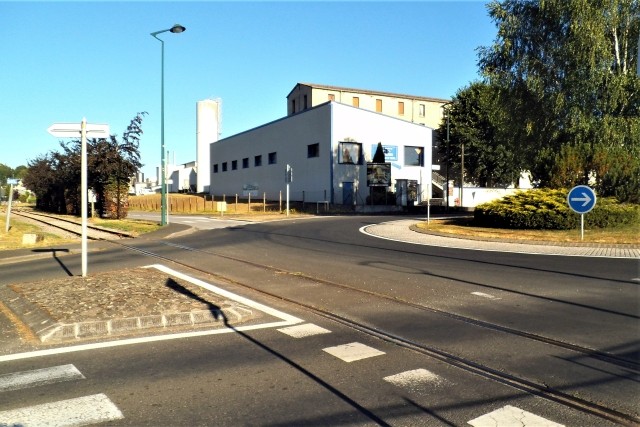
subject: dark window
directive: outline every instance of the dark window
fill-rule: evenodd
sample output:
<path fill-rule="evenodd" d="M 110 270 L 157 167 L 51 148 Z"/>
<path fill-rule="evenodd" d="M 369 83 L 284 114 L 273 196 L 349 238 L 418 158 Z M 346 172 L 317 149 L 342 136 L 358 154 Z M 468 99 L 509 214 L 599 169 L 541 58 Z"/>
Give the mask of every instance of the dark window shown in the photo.
<path fill-rule="evenodd" d="M 262 165 L 262 156 L 260 155 L 256 155 L 254 159 L 254 166 L 258 167 Z"/>
<path fill-rule="evenodd" d="M 243 158 L 242 163 L 243 170 L 244 169 L 249 168 L 249 158 Z"/>
<path fill-rule="evenodd" d="M 213 173 L 218 173 L 218 164 L 214 164 L 213 167 Z"/>
<path fill-rule="evenodd" d="M 292 113 L 295 113 L 296 111 L 296 104 L 295 100 L 292 100 L 291 107 L 292 105 Z"/>
<path fill-rule="evenodd" d="M 268 163 L 271 164 L 276 164 L 277 162 L 277 153 L 275 152 L 273 152 L 268 154 Z"/>
<path fill-rule="evenodd" d="M 233 161 L 232 162 L 232 170 L 237 170 L 238 166 L 238 162 L 239 161 L 235 160 Z"/>
<path fill-rule="evenodd" d="M 225 172 L 227 171 L 227 162 L 223 162 L 222 165 L 222 171 Z"/>
<path fill-rule="evenodd" d="M 319 147 L 319 143 L 315 143 L 315 144 L 308 145 L 308 158 L 319 157 L 319 151 L 320 153 Z"/>
<path fill-rule="evenodd" d="M 306 110 L 308 107 L 308 100 L 307 95 L 304 95 L 303 99 L 304 101 L 304 109 Z"/>
<path fill-rule="evenodd" d="M 424 166 L 424 147 L 410 146 L 404 146 L 404 162 L 405 166 Z"/>

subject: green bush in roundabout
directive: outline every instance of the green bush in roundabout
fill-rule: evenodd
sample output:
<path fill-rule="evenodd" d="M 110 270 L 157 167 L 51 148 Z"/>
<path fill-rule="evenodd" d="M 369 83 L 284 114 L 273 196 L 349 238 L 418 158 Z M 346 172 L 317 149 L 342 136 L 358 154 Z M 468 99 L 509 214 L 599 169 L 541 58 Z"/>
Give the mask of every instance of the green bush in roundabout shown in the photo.
<path fill-rule="evenodd" d="M 482 204 L 476 207 L 474 213 L 474 225 L 484 227 L 519 229 L 549 229 L 554 230 L 574 229 L 580 226 L 580 215 L 572 210 L 567 203 L 567 196 L 570 189 L 532 189 L 519 192 L 494 201 Z M 593 228 L 606 228 L 638 223 L 640 219 L 640 205 L 620 203 L 614 198 L 610 197 L 602 198 L 598 197 L 595 207 L 589 212 L 585 214 L 585 226 Z"/>

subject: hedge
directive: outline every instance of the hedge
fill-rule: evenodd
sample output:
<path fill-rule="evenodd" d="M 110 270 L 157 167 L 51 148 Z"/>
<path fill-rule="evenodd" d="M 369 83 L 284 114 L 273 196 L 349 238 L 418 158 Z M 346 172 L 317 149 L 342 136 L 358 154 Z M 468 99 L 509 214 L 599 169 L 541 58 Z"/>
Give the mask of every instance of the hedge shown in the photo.
<path fill-rule="evenodd" d="M 474 213 L 474 224 L 478 226 L 487 227 L 521 229 L 574 229 L 580 226 L 580 215 L 569 208 L 567 201 L 568 189 L 535 189 L 520 192 L 494 201 L 482 204 L 476 207 Z M 613 197 L 597 198 L 595 207 L 585 215 L 585 226 L 593 228 L 605 228 L 631 224 L 640 222 L 640 205 L 625 203 L 620 203 Z"/>

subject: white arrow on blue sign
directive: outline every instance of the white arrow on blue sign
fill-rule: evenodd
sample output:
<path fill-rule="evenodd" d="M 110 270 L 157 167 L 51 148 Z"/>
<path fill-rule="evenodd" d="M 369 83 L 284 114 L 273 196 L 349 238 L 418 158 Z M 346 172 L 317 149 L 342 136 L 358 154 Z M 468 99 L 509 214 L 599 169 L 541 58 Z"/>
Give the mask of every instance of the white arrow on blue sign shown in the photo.
<path fill-rule="evenodd" d="M 570 208 L 577 213 L 582 214 L 586 213 L 592 210 L 596 203 L 596 195 L 593 189 L 585 185 L 579 185 L 572 188 L 569 192 L 567 197 L 567 201 Z"/>

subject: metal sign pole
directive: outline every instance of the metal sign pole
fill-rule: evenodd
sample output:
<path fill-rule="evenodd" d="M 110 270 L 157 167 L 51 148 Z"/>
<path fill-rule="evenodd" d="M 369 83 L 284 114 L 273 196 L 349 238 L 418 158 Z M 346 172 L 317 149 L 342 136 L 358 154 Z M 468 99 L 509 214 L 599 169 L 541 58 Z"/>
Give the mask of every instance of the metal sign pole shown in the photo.
<path fill-rule="evenodd" d="M 9 231 L 10 225 L 10 219 L 13 194 L 13 184 L 10 184 L 10 189 L 8 201 L 8 205 L 6 219 L 6 233 L 10 232 Z"/>
<path fill-rule="evenodd" d="M 87 165 L 86 118 L 83 118 L 81 125 L 81 216 L 82 240 L 81 244 L 82 250 L 82 277 L 86 277 L 87 273 L 87 202 L 88 204 L 87 195 L 88 190 L 87 185 Z"/>
<path fill-rule="evenodd" d="M 581 214 L 581 240 L 584 240 L 584 214 Z"/>

